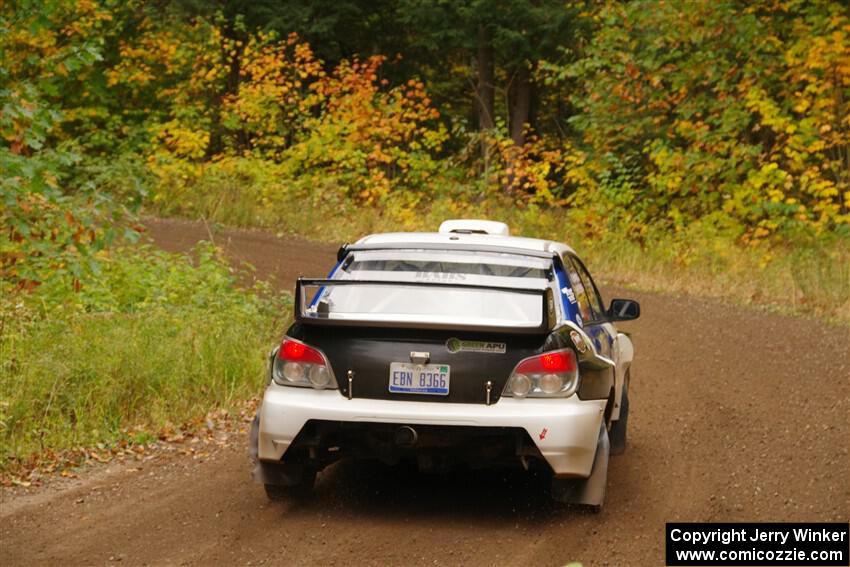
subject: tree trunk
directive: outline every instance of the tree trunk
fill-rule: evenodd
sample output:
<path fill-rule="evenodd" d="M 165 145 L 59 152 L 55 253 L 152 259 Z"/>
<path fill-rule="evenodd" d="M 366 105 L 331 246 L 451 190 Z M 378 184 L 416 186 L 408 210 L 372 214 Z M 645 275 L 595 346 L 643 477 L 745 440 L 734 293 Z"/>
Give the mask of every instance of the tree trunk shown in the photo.
<path fill-rule="evenodd" d="M 531 74 L 529 69 L 525 64 L 521 64 L 514 76 L 514 83 L 511 90 L 513 95 L 511 100 L 509 121 L 510 125 L 510 137 L 517 146 L 523 145 L 525 141 L 525 128 L 530 119 L 530 114 L 532 99 L 532 89 Z"/>
<path fill-rule="evenodd" d="M 482 24 L 479 28 L 479 37 L 477 63 L 478 81 L 476 92 L 476 101 L 478 113 L 479 130 L 482 134 L 481 139 L 481 152 L 485 170 L 489 167 L 490 149 L 490 142 L 484 134 L 495 127 L 494 115 L 495 98 L 494 79 L 494 53 L 491 30 Z"/>
<path fill-rule="evenodd" d="M 243 33 L 237 31 L 232 23 L 227 23 L 222 29 L 222 39 L 219 47 L 222 64 L 227 67 L 226 81 L 221 92 L 217 94 L 212 104 L 212 130 L 206 153 L 207 160 L 224 149 L 224 139 L 225 129 L 221 121 L 222 108 L 227 97 L 231 95 L 238 95 L 241 81 L 241 60 L 247 40 Z M 235 142 L 239 149 L 244 149 L 250 146 L 250 140 L 244 129 L 240 128 L 235 134 Z M 241 40 L 241 44 L 235 45 L 237 40 Z"/>
<path fill-rule="evenodd" d="M 477 63 L 478 71 L 477 104 L 478 108 L 479 128 L 482 132 L 494 128 L 494 102 L 495 98 L 494 87 L 494 51 L 492 43 L 492 32 L 482 24 L 479 28 L 479 39 Z"/>
<path fill-rule="evenodd" d="M 508 89 L 508 112 L 509 132 L 514 145 L 507 154 L 506 158 L 509 168 L 505 190 L 511 193 L 520 190 L 521 179 L 517 179 L 517 166 L 516 161 L 526 140 L 526 127 L 531 120 L 532 100 L 534 95 L 530 69 L 523 61 L 516 70 Z"/>

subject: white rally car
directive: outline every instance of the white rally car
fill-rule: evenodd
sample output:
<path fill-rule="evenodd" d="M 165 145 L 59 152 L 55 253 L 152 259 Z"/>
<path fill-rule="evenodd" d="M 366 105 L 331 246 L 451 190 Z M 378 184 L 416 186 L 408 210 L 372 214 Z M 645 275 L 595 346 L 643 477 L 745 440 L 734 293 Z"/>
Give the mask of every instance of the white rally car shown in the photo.
<path fill-rule="evenodd" d="M 440 470 L 458 463 L 474 467 L 510 466 L 535 467 L 551 474 L 554 499 L 599 508 L 604 498 L 609 454 L 623 451 L 626 439 L 629 373 L 634 351 L 629 337 L 617 331 L 613 322 L 638 318 L 639 306 L 634 300 L 614 299 L 606 310 L 588 270 L 570 247 L 551 241 L 509 236 L 508 226 L 492 221 L 455 220 L 443 222 L 438 233 L 397 233 L 372 235 L 340 248 L 337 264 L 326 279 L 299 279 L 296 286 L 295 321 L 271 356 L 268 384 L 252 431 L 251 448 L 256 465 L 254 475 L 272 499 L 309 495 L 319 470 L 342 458 L 371 458 L 391 463 L 414 458 L 422 469 Z"/>

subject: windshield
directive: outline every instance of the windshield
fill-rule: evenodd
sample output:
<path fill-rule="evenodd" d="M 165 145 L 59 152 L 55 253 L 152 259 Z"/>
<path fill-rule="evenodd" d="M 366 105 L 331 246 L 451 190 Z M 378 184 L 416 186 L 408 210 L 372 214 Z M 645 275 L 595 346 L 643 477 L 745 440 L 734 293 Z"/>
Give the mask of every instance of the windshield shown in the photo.
<path fill-rule="evenodd" d="M 521 291 L 546 289 L 552 279 L 551 260 L 506 253 L 418 250 L 371 250 L 351 252 L 332 279 L 399 282 L 399 285 L 370 284 L 326 287 L 311 304 L 311 309 L 323 317 L 342 319 L 394 322 L 415 320 L 424 323 L 479 325 L 505 327 L 538 327 L 544 318 L 541 295 Z M 403 285 L 407 282 L 450 284 L 441 286 Z M 488 286 L 507 289 L 483 289 L 466 287 L 471 285 Z"/>

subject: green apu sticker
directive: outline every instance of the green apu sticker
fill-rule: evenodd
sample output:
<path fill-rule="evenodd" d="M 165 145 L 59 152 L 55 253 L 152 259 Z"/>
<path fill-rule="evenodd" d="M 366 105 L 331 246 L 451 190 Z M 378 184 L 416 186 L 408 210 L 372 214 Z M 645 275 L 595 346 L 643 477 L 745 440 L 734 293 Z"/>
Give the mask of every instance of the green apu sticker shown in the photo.
<path fill-rule="evenodd" d="M 484 341 L 462 340 L 455 338 L 449 338 L 446 343 L 447 350 L 451 353 L 466 352 L 476 352 L 485 353 L 504 354 L 506 351 L 506 343 Z"/>

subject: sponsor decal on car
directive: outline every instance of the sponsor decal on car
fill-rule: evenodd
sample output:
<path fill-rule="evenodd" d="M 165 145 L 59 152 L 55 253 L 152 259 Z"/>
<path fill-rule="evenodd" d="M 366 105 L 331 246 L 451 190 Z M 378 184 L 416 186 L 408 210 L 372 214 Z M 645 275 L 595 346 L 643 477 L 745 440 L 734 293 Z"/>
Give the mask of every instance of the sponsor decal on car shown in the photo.
<path fill-rule="evenodd" d="M 491 353 L 498 354 L 504 354 L 506 351 L 506 343 L 485 341 L 463 340 L 456 338 L 449 338 L 446 342 L 446 348 L 450 353 L 467 352 Z"/>
<path fill-rule="evenodd" d="M 585 353 L 587 350 L 587 345 L 581 335 L 577 331 L 574 330 L 570 331 L 570 336 L 573 342 L 577 349 L 581 353 Z"/>
<path fill-rule="evenodd" d="M 414 276 L 417 280 L 421 280 L 441 282 L 449 283 L 458 282 L 462 282 L 467 279 L 465 274 L 461 273 L 451 273 L 432 271 L 417 271 Z"/>

